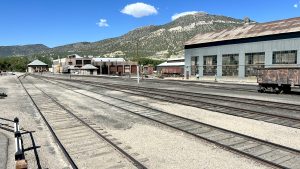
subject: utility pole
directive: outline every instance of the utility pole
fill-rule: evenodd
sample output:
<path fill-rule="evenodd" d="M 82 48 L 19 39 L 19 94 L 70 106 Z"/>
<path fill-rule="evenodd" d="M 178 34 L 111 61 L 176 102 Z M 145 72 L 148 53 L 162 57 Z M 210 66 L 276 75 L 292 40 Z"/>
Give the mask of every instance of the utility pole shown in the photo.
<path fill-rule="evenodd" d="M 61 73 L 61 71 L 60 71 L 62 66 L 61 59 L 59 55 L 58 54 L 59 64 L 59 68 L 58 73 Z"/>
<path fill-rule="evenodd" d="M 137 65 L 137 82 L 139 85 L 139 65 Z"/>
<path fill-rule="evenodd" d="M 139 59 L 138 50 L 138 43 L 139 43 L 137 39 L 136 46 L 136 53 L 137 59 Z"/>
<path fill-rule="evenodd" d="M 100 61 L 100 75 L 102 75 L 102 58 Z"/>
<path fill-rule="evenodd" d="M 139 61 L 138 48 L 138 41 L 137 39 L 136 46 L 136 52 L 137 58 L 138 62 L 140 62 Z M 139 63 L 138 64 L 137 67 L 137 82 L 139 85 Z"/>

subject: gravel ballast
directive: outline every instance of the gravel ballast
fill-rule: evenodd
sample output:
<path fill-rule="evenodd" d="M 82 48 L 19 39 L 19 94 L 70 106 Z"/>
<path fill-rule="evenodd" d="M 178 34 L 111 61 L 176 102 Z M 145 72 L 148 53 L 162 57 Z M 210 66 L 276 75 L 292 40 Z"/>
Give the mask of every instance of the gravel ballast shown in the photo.
<path fill-rule="evenodd" d="M 130 98 L 134 100 L 139 100 L 140 103 L 143 99 L 144 104 L 146 104 L 150 106 L 173 114 L 191 119 L 233 131 L 247 135 L 255 137 L 260 139 L 290 147 L 297 149 L 300 149 L 300 129 L 292 128 L 260 121 L 229 115 L 197 108 L 177 104 L 173 104 L 166 102 L 156 102 L 152 99 L 139 97 L 135 96 L 125 97 Z M 110 93 L 115 93 L 114 91 Z"/>
<path fill-rule="evenodd" d="M 125 145 L 131 147 L 131 151 L 139 154 L 140 158 L 146 158 L 149 160 L 146 163 L 149 168 L 210 168 L 269 168 L 247 158 L 222 149 L 204 141 L 183 133 L 144 119 L 138 117 L 108 106 L 92 99 L 59 87 L 53 88 L 53 86 L 44 83 L 39 85 L 40 87 L 53 89 L 50 94 L 54 96 L 66 106 L 74 111 L 83 115 L 93 122 L 101 126 L 106 131 Z M 76 90 L 97 98 L 101 98 L 101 96 L 82 90 Z M 118 92 L 113 93 L 118 94 Z"/>
<path fill-rule="evenodd" d="M 4 89 L 8 96 L 5 98 L 0 100 L 0 117 L 7 118 L 12 120 L 16 117 L 18 117 L 20 121 L 20 127 L 26 130 L 31 131 L 36 131 L 33 134 L 37 146 L 41 146 L 38 152 L 42 167 L 45 168 L 57 169 L 62 168 L 68 168 L 69 165 L 66 163 L 51 135 L 35 108 L 23 89 L 21 85 L 18 81 L 16 76 L 0 76 L 0 88 Z M 9 141 L 8 154 L 7 169 L 15 168 L 14 154 L 15 152 L 14 137 L 13 133 L 3 131 L 8 137 Z M 29 168 L 37 168 L 35 158 L 33 151 L 30 151 L 25 153 Z M 24 147 L 26 148 L 31 146 L 31 141 L 29 135 L 23 135 Z"/>

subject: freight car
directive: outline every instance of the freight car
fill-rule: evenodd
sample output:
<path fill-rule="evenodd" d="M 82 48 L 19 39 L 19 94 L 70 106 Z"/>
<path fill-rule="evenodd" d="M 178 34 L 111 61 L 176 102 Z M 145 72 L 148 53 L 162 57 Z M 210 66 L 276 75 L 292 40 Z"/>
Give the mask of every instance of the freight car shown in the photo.
<path fill-rule="evenodd" d="M 167 67 L 162 67 L 158 68 L 158 70 L 161 74 L 166 75 L 183 75 L 184 71 L 184 68 L 182 67 L 171 66 Z"/>
<path fill-rule="evenodd" d="M 283 93 L 288 93 L 291 91 L 291 87 L 298 86 L 300 86 L 300 67 L 273 67 L 271 68 L 266 68 L 258 69 L 257 82 L 259 85 L 258 87 L 258 91 L 263 93 L 264 92 L 269 91 L 279 93 L 285 92 Z"/>

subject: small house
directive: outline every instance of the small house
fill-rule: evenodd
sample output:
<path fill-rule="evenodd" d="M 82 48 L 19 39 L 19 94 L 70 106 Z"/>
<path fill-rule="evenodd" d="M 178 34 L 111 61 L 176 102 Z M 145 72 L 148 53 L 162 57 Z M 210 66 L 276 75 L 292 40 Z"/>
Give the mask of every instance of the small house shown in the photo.
<path fill-rule="evenodd" d="M 97 75 L 97 70 L 98 68 L 90 64 L 87 64 L 81 67 L 81 69 L 80 74 L 87 75 Z"/>
<path fill-rule="evenodd" d="M 47 72 L 48 70 L 48 65 L 45 63 L 39 60 L 34 60 L 34 61 L 28 64 L 27 66 L 27 70 L 29 73 L 42 72 Z"/>

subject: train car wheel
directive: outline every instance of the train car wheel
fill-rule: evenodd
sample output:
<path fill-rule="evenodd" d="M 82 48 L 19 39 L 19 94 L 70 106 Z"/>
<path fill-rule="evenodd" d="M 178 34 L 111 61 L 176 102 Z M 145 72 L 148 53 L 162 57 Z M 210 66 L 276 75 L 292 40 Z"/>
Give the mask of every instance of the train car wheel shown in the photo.
<path fill-rule="evenodd" d="M 266 91 L 266 88 L 262 86 L 259 86 L 258 91 L 258 92 L 263 93 L 267 92 Z"/>
<path fill-rule="evenodd" d="M 261 88 L 263 88 L 259 85 L 257 88 L 257 91 L 261 93 Z"/>
<path fill-rule="evenodd" d="M 282 92 L 282 88 L 280 87 L 275 87 L 273 91 L 277 94 L 280 94 Z"/>
<path fill-rule="evenodd" d="M 286 93 L 290 93 L 291 91 L 291 87 L 289 86 L 284 86 L 283 88 L 283 92 Z"/>

